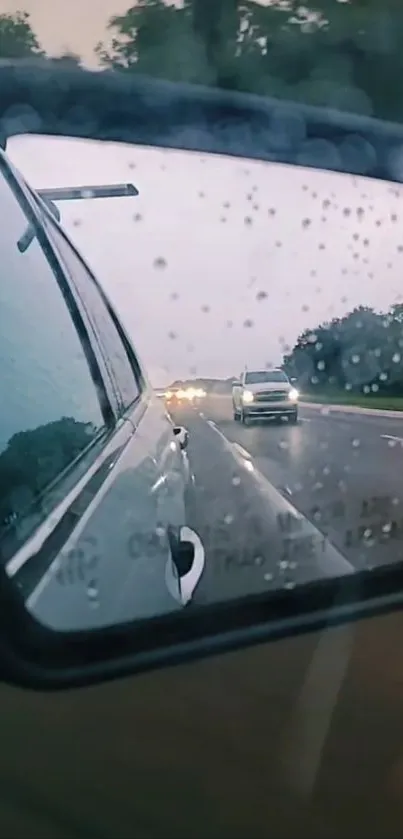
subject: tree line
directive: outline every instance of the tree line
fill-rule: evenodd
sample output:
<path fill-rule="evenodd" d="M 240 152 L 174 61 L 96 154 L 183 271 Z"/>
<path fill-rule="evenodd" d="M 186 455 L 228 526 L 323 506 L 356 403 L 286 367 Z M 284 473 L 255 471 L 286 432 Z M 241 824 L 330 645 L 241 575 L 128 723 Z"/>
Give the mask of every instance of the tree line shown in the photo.
<path fill-rule="evenodd" d="M 343 316 L 321 324 L 316 329 L 307 329 L 300 334 L 292 351 L 284 355 L 283 368 L 288 375 L 297 378 L 299 388 L 305 392 L 324 394 L 332 391 L 373 395 L 403 395 L 403 303 L 393 304 L 386 312 L 378 312 L 369 307 L 360 306 Z"/>
<path fill-rule="evenodd" d="M 142 73 L 164 78 L 218 86 L 319 105 L 324 105 L 403 122 L 403 98 L 400 91 L 400 80 L 403 76 L 403 4 L 397 0 L 310 0 L 305 6 L 295 0 L 274 0 L 267 6 L 256 0 L 185 0 L 175 5 L 167 0 L 139 0 L 123 14 L 112 16 L 108 22 L 105 42 L 94 45 L 94 51 L 102 67 Z M 79 64 L 80 57 L 68 51 L 60 56 L 46 56 L 32 27 L 29 13 L 23 11 L 13 14 L 0 14 L 0 58 L 20 58 L 32 56 Z"/>

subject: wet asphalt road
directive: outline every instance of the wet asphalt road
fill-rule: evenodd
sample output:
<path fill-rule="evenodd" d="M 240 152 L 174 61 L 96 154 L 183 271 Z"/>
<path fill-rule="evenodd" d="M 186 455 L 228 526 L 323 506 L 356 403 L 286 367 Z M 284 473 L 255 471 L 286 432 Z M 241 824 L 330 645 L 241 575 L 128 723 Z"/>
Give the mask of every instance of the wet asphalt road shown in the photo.
<path fill-rule="evenodd" d="M 189 456 L 196 479 L 196 489 L 189 510 L 190 522 L 202 536 L 206 550 L 206 570 L 196 596 L 197 602 L 205 602 L 278 587 L 298 585 L 323 574 L 318 567 L 318 556 L 321 551 L 321 534 L 357 569 L 403 560 L 403 419 L 355 414 L 330 413 L 317 407 L 300 406 L 300 419 L 297 426 L 267 422 L 244 427 L 233 421 L 230 397 L 207 397 L 199 407 L 176 416 L 175 420 L 186 425 L 190 433 Z M 294 541 L 291 553 L 287 546 L 280 504 L 286 500 L 317 529 L 318 538 L 312 551 L 304 538 Z M 260 489 L 267 481 L 272 492 L 270 498 L 263 499 Z M 222 436 L 235 445 L 236 459 Z"/>

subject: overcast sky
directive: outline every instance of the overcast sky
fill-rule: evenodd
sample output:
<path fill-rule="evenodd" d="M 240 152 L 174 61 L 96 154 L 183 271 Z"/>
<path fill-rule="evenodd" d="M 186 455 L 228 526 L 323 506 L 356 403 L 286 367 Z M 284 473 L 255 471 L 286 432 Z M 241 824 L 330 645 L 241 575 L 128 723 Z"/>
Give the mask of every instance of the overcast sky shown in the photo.
<path fill-rule="evenodd" d="M 18 10 L 25 10 L 30 14 L 32 25 L 43 48 L 50 54 L 59 54 L 67 49 L 76 52 L 81 55 L 87 65 L 96 65 L 96 59 L 93 52 L 95 45 L 106 37 L 106 23 L 112 15 L 124 12 L 131 6 L 135 5 L 135 0 L 0 0 L 0 13 L 14 12 Z"/>
<path fill-rule="evenodd" d="M 11 139 L 8 149 L 12 159 L 35 187 L 131 181 L 140 189 L 139 197 L 62 203 L 63 222 L 94 269 L 121 314 L 150 371 L 154 386 L 164 385 L 168 379 L 193 373 L 215 376 L 237 375 L 245 364 L 258 367 L 281 362 L 283 345 L 293 345 L 300 331 L 361 304 L 383 308 L 400 299 L 403 289 L 403 232 L 401 222 L 402 189 L 383 183 L 336 174 L 221 157 L 57 138 L 24 137 Z"/>

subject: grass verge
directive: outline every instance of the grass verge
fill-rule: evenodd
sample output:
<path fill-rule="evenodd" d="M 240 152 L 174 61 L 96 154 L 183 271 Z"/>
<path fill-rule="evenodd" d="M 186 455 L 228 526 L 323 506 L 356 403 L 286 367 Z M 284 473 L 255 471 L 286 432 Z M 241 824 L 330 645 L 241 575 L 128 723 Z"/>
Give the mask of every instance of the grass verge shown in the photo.
<path fill-rule="evenodd" d="M 316 393 L 311 393 L 301 394 L 301 401 L 329 404 L 348 405 L 375 409 L 384 410 L 403 411 L 403 396 L 385 396 L 387 395 L 378 396 L 373 394 L 369 395 L 361 394 L 351 394 L 347 392 L 341 392 L 332 394 L 324 393 L 320 394 Z"/>

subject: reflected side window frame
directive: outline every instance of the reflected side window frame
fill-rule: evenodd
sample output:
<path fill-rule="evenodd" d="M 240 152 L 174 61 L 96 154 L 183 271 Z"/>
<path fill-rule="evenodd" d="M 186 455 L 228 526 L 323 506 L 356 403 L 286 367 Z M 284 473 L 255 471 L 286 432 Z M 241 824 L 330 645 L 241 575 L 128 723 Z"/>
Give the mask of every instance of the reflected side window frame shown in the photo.
<path fill-rule="evenodd" d="M 43 219 L 44 226 L 54 246 L 60 260 L 86 313 L 97 340 L 101 345 L 106 368 L 117 392 L 118 408 L 118 414 L 120 418 L 129 416 L 140 401 L 147 386 L 142 369 L 131 341 L 108 298 L 94 273 L 76 246 L 70 239 L 63 227 L 53 216 L 46 206 L 40 206 L 40 214 Z M 63 254 L 62 249 L 57 240 L 70 252 L 79 265 L 87 281 L 93 285 L 95 291 L 111 322 L 126 357 L 136 388 L 136 394 L 130 402 L 125 402 L 115 368 L 110 369 L 108 361 L 109 353 L 91 310 L 91 306 L 84 301 L 80 288 L 80 283 L 75 279 L 74 272 L 69 266 L 67 259 Z"/>
<path fill-rule="evenodd" d="M 87 328 L 82 318 L 71 288 L 68 276 L 59 260 L 39 215 L 29 199 L 29 190 L 24 190 L 24 181 L 8 162 L 6 157 L 0 149 L 0 174 L 27 221 L 32 227 L 41 250 L 44 262 L 48 266 L 61 295 L 62 301 L 72 322 L 72 326 L 82 347 L 83 352 L 103 420 L 103 424 L 98 433 L 75 459 L 44 488 L 43 495 L 46 499 L 46 508 L 39 515 L 35 505 L 27 508 L 23 515 L 27 528 L 24 536 L 13 538 L 8 550 L 3 542 L 6 531 L 0 534 L 0 552 L 2 564 L 6 564 L 20 547 L 26 543 L 41 524 L 48 519 L 61 502 L 61 497 L 67 497 L 90 467 L 95 463 L 107 446 L 115 431 L 117 419 L 109 400 L 105 384 Z"/>

